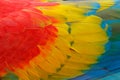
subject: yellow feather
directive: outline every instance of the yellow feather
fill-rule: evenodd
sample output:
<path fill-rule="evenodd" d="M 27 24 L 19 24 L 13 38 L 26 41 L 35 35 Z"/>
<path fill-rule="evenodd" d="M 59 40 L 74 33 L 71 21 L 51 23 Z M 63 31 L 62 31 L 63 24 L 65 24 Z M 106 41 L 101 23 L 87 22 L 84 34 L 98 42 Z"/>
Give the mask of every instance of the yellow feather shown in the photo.
<path fill-rule="evenodd" d="M 72 4 L 73 5 L 60 5 L 55 7 L 47 8 L 43 8 L 42 10 L 45 15 L 54 17 L 55 18 L 59 21 L 58 23 L 54 23 L 54 26 L 57 28 L 58 32 L 58 36 L 54 44 L 47 43 L 52 46 L 48 47 L 40 47 L 38 44 L 38 46 L 40 49 L 42 54 L 41 54 L 33 59 L 32 61 L 31 59 L 30 65 L 22 70 L 20 69 L 15 71 L 20 77 L 21 78 L 20 80 L 43 80 L 61 80 L 65 78 L 67 78 L 67 79 L 75 77 L 79 75 L 82 75 L 84 70 L 88 70 L 90 67 L 90 65 L 97 63 L 97 58 L 106 51 L 104 46 L 107 42 L 108 41 L 108 37 L 106 33 L 107 29 L 108 29 L 108 25 L 107 24 L 104 30 L 101 26 L 102 20 L 102 19 L 94 15 L 89 16 L 85 16 L 84 13 L 88 10 L 84 10 L 85 7 L 83 6 L 84 8 L 81 8 Z M 29 74 L 29 78 L 27 77 Z M 40 9 L 40 7 L 37 8 Z"/>

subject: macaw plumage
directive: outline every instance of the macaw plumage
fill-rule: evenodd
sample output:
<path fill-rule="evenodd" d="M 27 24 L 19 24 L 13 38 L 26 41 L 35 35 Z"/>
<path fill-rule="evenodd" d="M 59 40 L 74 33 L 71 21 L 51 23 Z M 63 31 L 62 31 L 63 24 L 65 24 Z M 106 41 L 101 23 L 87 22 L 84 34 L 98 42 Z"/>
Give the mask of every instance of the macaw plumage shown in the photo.
<path fill-rule="evenodd" d="M 119 6 L 120 8 L 120 0 L 108 0 L 104 1 L 102 0 L 80 1 L 76 0 L 75 2 L 71 1 L 67 1 L 47 0 L 49 1 L 41 0 L 1 0 L 0 3 L 0 47 L 1 45 L 0 52 L 0 80 L 119 80 L 120 70 L 120 26 L 119 28 L 120 22 L 120 11 Z"/>

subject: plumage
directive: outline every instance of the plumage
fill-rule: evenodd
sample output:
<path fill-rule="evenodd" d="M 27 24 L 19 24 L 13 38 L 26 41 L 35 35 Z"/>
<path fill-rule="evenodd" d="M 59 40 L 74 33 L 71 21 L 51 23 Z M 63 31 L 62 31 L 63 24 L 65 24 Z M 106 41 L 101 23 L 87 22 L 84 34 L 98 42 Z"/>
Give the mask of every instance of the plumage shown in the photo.
<path fill-rule="evenodd" d="M 111 80 L 119 80 L 120 66 L 120 26 L 119 28 L 120 20 L 120 11 L 119 6 L 120 8 L 119 0 L 108 0 L 104 1 L 102 0 L 80 1 L 60 1 L 58 2 L 54 0 L 16 0 L 4 0 L 0 2 L 0 47 L 1 45 L 0 54 L 0 72 L 1 80 L 70 80 Z"/>

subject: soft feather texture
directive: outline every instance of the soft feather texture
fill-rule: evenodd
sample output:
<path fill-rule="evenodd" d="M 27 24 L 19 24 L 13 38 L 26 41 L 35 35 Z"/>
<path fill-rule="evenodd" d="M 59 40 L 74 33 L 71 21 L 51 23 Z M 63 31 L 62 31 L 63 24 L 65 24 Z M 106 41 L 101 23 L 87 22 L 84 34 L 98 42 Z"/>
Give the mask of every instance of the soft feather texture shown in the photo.
<path fill-rule="evenodd" d="M 120 9 L 119 10 L 120 5 L 120 1 L 118 0 L 115 4 L 115 5 L 109 8 L 102 11 L 96 13 L 96 15 L 102 17 L 104 19 L 104 23 L 108 23 L 111 27 L 112 34 L 109 35 L 111 36 L 109 40 L 110 40 L 108 45 L 106 46 L 107 50 L 99 59 L 97 64 L 93 65 L 91 70 L 87 72 L 84 76 L 79 77 L 75 79 L 72 80 L 95 80 L 93 79 L 97 80 L 95 79 L 106 80 L 119 80 L 120 78 L 119 79 L 120 63 L 120 36 L 119 38 L 120 34 L 120 26 L 119 28 L 120 20 L 120 16 L 119 18 L 120 14 L 119 15 Z"/>
<path fill-rule="evenodd" d="M 119 39 L 120 33 L 119 26 L 116 24 L 119 24 L 119 5 L 118 1 L 110 0 L 105 1 L 99 0 L 90 1 L 70 2 L 51 3 L 51 2 L 44 3 L 38 0 L 26 0 L 26 2 L 22 1 L 18 1 L 12 0 L 13 2 L 9 0 L 5 3 L 4 0 L 0 2 L 6 7 L 1 7 L 1 10 L 6 14 L 0 13 L 2 14 L 0 18 L 1 20 L 1 26 L 0 30 L 4 33 L 1 33 L 2 38 L 0 39 L 2 44 L 1 45 L 4 49 L 1 48 L 0 56 L 1 54 L 0 61 L 2 62 L 0 67 L 2 80 L 62 80 L 66 79 L 79 80 L 95 80 L 97 79 L 106 80 L 111 78 L 120 80 L 112 76 L 119 76 L 120 60 L 120 37 Z M 16 8 L 14 9 L 9 7 L 9 6 L 13 7 L 13 4 Z M 12 45 L 18 43 L 21 45 Z M 9 54 L 9 58 L 5 55 Z M 111 77 L 105 77 L 110 75 Z M 2 53 L 4 50 L 5 54 Z M 16 5 L 16 3 L 19 4 L 20 5 Z M 5 4 L 8 2 L 9 4 Z M 12 23 L 10 22 L 12 19 Z M 14 54 L 14 58 L 12 57 Z M 6 57 L 4 61 L 4 57 Z M 12 41 L 9 43 L 7 42 Z"/>

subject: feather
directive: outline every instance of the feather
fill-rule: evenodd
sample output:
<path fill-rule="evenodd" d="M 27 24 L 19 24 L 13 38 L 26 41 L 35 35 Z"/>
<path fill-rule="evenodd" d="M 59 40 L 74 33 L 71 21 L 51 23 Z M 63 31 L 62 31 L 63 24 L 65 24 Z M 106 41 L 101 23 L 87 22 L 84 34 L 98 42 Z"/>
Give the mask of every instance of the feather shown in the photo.
<path fill-rule="evenodd" d="M 109 24 L 109 25 L 111 28 L 112 34 L 109 36 L 111 36 L 109 40 L 109 42 L 106 46 L 106 50 L 108 50 L 98 59 L 98 63 L 92 66 L 93 68 L 84 75 L 75 79 L 72 80 L 95 80 L 93 79 L 97 80 L 95 79 L 106 80 L 119 80 L 120 78 L 119 79 L 120 64 L 119 66 L 120 62 L 120 50 L 119 52 L 120 46 L 120 37 L 119 39 L 120 34 L 120 30 L 119 23 L 120 25 L 120 20 L 119 15 L 120 17 L 119 11 L 120 11 L 118 7 L 120 6 L 119 2 L 117 2 L 114 4 L 115 5 L 111 7 L 102 11 L 98 11 L 96 14 L 96 15 L 101 17 L 103 20 L 104 18 L 103 27 L 105 23 Z"/>
<path fill-rule="evenodd" d="M 100 0 L 84 1 L 80 1 L 72 2 L 74 1 L 48 2 L 47 1 L 43 2 L 38 0 L 25 0 L 25 2 L 22 0 L 17 0 L 19 1 L 14 0 L 10 1 L 11 0 L 4 0 L 0 2 L 0 4 L 3 5 L 0 10 L 0 27 L 1 25 L 0 32 L 0 37 L 1 35 L 0 41 L 1 41 L 0 45 L 2 46 L 0 50 L 0 75 L 2 80 L 60 80 L 98 80 L 96 79 L 104 80 L 108 80 L 111 78 L 115 79 L 119 79 L 118 75 L 120 71 L 120 50 L 119 52 L 120 46 L 120 34 L 118 23 L 119 25 L 119 10 L 120 12 L 119 5 L 119 1 L 110 0 L 104 1 Z M 15 7 L 15 9 L 12 8 Z"/>

